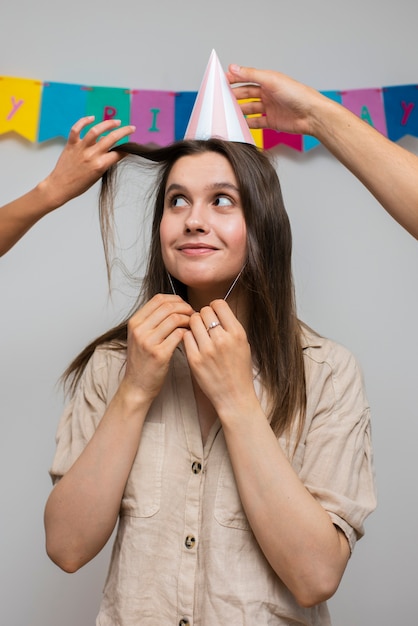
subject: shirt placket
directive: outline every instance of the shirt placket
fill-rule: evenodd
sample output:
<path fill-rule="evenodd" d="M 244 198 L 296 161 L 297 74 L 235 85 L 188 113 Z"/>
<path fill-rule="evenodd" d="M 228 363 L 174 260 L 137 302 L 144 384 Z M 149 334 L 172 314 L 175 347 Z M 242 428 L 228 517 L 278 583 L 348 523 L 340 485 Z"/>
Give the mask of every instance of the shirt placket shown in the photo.
<path fill-rule="evenodd" d="M 181 626 L 194 626 L 194 614 L 196 579 L 197 572 L 201 507 L 201 499 L 203 490 L 204 472 L 203 449 L 200 430 L 195 408 L 192 403 L 185 403 L 183 399 L 194 397 L 187 362 L 183 356 L 176 364 L 175 373 L 178 402 L 178 409 L 183 423 L 188 449 L 188 466 L 189 476 L 185 492 L 183 526 L 178 536 L 181 543 L 181 553 L 178 578 L 178 588 L 177 623 Z"/>

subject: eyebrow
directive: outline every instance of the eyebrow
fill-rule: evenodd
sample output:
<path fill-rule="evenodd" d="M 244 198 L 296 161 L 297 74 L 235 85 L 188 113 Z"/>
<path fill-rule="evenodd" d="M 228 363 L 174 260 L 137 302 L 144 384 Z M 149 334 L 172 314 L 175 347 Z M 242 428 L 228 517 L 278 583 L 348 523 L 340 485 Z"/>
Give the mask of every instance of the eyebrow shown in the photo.
<path fill-rule="evenodd" d="M 228 189 L 235 192 L 239 194 L 239 190 L 237 186 L 229 182 L 224 182 L 216 182 L 205 186 L 205 190 L 215 190 L 213 191 L 224 189 Z M 184 186 L 177 183 L 172 183 L 167 188 L 165 194 L 171 193 L 173 191 L 186 191 L 187 187 Z"/>

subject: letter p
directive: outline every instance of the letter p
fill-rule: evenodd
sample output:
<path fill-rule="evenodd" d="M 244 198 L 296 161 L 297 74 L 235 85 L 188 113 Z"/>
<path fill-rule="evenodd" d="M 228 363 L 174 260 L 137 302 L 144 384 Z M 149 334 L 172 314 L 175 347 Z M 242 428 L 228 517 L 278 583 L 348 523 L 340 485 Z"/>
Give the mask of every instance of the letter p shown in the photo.
<path fill-rule="evenodd" d="M 105 121 L 111 119 L 112 119 L 116 116 L 117 112 L 116 108 L 111 106 L 106 106 L 104 107 L 103 120 Z"/>

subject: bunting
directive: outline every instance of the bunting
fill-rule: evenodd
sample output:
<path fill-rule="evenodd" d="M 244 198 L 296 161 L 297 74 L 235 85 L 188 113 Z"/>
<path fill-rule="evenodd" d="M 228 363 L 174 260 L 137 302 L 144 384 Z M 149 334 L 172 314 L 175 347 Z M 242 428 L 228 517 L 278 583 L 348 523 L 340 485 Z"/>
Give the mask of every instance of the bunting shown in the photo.
<path fill-rule="evenodd" d="M 93 114 L 96 121 L 114 118 L 120 119 L 123 124 L 135 124 L 136 130 L 128 140 L 145 144 L 150 143 L 163 146 L 183 138 L 198 91 L 169 91 L 92 86 L 43 81 L 36 79 L 0 76 L 0 135 L 13 132 L 34 143 L 40 143 L 57 138 L 67 139 L 72 126 L 79 118 Z M 368 123 L 392 141 L 397 141 L 407 135 L 418 137 L 418 84 L 339 91 L 321 91 L 324 95 L 338 102 Z M 314 137 L 280 132 L 269 129 L 251 130 L 255 143 L 259 148 L 267 150 L 281 144 L 300 152 L 308 152 L 320 144 Z"/>

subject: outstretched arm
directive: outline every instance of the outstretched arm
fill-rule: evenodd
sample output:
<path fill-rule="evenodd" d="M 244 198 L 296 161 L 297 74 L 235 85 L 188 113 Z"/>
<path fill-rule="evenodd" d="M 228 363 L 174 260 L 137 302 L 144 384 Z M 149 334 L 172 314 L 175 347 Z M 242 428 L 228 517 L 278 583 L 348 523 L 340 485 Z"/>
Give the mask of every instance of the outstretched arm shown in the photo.
<path fill-rule="evenodd" d="M 79 135 L 83 129 L 95 119 L 90 116 L 81 119 L 72 127 L 67 144 L 61 154 L 53 171 L 33 189 L 22 196 L 0 208 L 0 256 L 5 254 L 36 222 L 50 212 L 61 206 L 71 199 L 83 193 L 97 181 L 108 168 L 123 157 L 123 152 L 108 151 L 116 142 L 130 134 L 135 130 L 133 126 L 120 127 L 120 120 L 107 120 L 94 125 L 82 139 Z M 105 132 L 109 133 L 98 140 L 99 136 Z"/>
<path fill-rule="evenodd" d="M 244 114 L 259 114 L 263 116 L 247 118 L 250 128 L 272 128 L 280 131 L 314 136 L 362 182 L 394 219 L 416 238 L 418 238 L 418 157 L 388 139 L 346 108 L 311 88 L 279 72 L 230 65 L 228 76 L 230 83 L 254 83 L 236 87 L 236 99 L 255 98 L 254 102 L 240 104 Z"/>

